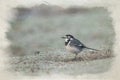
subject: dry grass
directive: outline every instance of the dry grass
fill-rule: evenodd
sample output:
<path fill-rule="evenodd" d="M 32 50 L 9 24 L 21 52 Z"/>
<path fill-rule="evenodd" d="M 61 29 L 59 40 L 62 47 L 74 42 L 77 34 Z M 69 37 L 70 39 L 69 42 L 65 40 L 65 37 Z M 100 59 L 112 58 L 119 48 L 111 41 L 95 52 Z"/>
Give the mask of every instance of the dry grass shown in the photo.
<path fill-rule="evenodd" d="M 112 50 L 102 50 L 97 52 L 89 51 L 87 53 L 83 53 L 83 54 L 78 56 L 78 59 L 73 61 L 72 58 L 74 57 L 71 53 L 71 55 L 66 54 L 62 55 L 58 54 L 52 54 L 51 56 L 51 53 L 47 55 L 41 54 L 43 53 L 37 53 L 36 55 L 36 53 L 30 56 L 18 57 L 12 57 L 10 60 L 10 65 L 12 66 L 7 69 L 11 71 L 23 73 L 27 75 L 37 75 L 38 73 L 41 74 L 46 74 L 55 73 L 59 71 L 61 71 L 58 73 L 70 74 L 74 74 L 91 73 L 96 73 L 103 72 L 109 69 L 108 65 L 110 65 L 111 61 L 111 57 L 113 57 L 113 55 L 111 51 Z M 94 68 L 95 66 L 95 70 L 93 70 L 87 67 L 91 67 L 91 64 Z M 86 68 L 86 69 L 82 71 L 82 70 L 83 67 Z M 81 70 L 81 71 L 77 71 L 77 69 L 80 70 Z M 81 60 L 82 57 L 82 62 Z M 107 67 L 104 66 L 106 65 Z M 100 67 L 101 65 L 101 69 Z M 75 72 L 74 70 L 75 68 Z M 108 59 L 105 59 L 106 58 Z M 99 61 L 100 60 L 102 61 Z"/>
<path fill-rule="evenodd" d="M 109 49 L 105 50 L 102 50 L 98 51 L 94 52 L 96 51 L 89 52 L 86 54 L 84 54 L 86 55 L 82 57 L 84 61 L 85 60 L 90 60 L 103 59 L 111 57 L 113 57 L 112 51 Z"/>

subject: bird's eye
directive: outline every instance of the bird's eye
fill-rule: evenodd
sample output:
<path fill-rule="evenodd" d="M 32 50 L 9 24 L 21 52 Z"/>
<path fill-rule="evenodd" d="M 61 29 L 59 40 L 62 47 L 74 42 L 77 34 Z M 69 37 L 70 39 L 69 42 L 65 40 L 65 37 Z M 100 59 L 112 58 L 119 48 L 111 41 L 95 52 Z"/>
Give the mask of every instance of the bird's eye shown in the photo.
<path fill-rule="evenodd" d="M 67 38 L 70 38 L 68 35 Z"/>

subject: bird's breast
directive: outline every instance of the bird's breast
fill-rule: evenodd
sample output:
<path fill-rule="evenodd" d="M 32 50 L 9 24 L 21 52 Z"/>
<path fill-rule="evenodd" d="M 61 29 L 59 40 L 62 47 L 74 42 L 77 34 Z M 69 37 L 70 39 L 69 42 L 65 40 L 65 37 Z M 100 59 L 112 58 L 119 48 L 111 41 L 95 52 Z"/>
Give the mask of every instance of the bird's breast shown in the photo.
<path fill-rule="evenodd" d="M 73 46 L 67 45 L 66 48 L 69 52 L 74 53 L 79 53 L 81 50 Z"/>

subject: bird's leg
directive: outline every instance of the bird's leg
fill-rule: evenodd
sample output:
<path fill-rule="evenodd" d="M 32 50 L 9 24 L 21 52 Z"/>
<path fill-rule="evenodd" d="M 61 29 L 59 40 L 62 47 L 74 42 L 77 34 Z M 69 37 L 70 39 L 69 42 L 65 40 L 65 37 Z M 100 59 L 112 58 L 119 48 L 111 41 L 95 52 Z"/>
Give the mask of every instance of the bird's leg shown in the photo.
<path fill-rule="evenodd" d="M 79 57 L 80 62 L 81 61 L 83 61 L 85 60 L 81 57 Z"/>
<path fill-rule="evenodd" d="M 79 54 L 75 53 L 75 57 L 71 60 L 77 60 L 77 55 Z"/>
<path fill-rule="evenodd" d="M 78 55 L 76 52 L 75 57 L 75 61 L 77 59 L 77 55 Z"/>

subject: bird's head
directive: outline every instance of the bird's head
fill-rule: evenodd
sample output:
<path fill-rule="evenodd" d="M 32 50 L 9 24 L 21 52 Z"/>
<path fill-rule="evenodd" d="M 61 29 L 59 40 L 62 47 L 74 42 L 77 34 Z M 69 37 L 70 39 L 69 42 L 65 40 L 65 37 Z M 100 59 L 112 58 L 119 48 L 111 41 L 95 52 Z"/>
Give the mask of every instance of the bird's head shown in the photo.
<path fill-rule="evenodd" d="M 60 38 L 66 39 L 65 40 L 65 42 L 67 42 L 74 39 L 74 37 L 72 35 L 68 34 Z"/>

